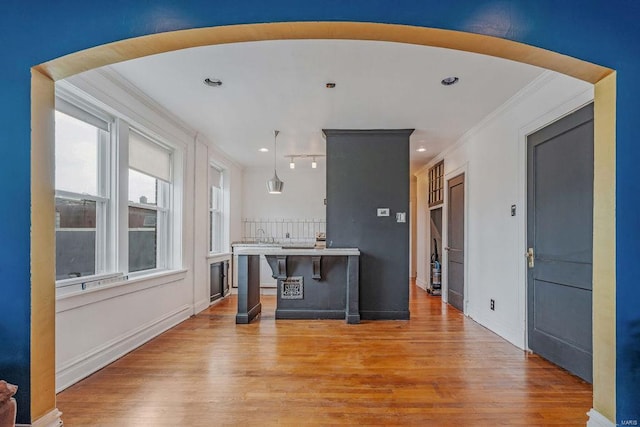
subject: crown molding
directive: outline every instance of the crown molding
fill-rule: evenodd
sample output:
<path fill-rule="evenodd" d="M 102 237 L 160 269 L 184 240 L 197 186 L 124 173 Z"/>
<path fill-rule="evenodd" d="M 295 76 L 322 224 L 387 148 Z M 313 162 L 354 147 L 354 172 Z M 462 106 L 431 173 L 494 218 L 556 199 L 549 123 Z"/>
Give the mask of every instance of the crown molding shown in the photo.
<path fill-rule="evenodd" d="M 137 101 L 141 103 L 150 110 L 169 122 L 170 124 L 179 129 L 192 138 L 194 138 L 198 132 L 177 116 L 172 112 L 150 97 L 140 89 L 116 71 L 111 66 L 107 66 L 91 71 L 106 79 L 112 84 L 124 91 Z"/>
<path fill-rule="evenodd" d="M 479 122 L 468 130 L 461 136 L 454 143 L 430 160 L 422 167 L 416 171 L 415 176 L 423 174 L 431 167 L 451 153 L 465 144 L 477 134 L 507 110 L 516 106 L 538 91 L 553 80 L 558 78 L 558 74 L 552 71 L 546 70 L 517 92 L 506 101 L 479 121 Z"/>
<path fill-rule="evenodd" d="M 110 66 L 108 66 L 94 71 L 101 74 L 112 83 L 126 91 L 133 97 L 140 102 L 156 113 L 165 117 L 172 122 L 173 125 L 179 128 L 192 137 L 194 141 L 199 140 L 203 142 L 215 152 L 217 156 L 223 157 L 224 163 L 243 169 L 242 165 L 220 147 L 214 143 L 205 135 L 198 130 L 193 128 L 187 123 L 178 117 L 172 112 L 150 97 L 127 79 Z"/>

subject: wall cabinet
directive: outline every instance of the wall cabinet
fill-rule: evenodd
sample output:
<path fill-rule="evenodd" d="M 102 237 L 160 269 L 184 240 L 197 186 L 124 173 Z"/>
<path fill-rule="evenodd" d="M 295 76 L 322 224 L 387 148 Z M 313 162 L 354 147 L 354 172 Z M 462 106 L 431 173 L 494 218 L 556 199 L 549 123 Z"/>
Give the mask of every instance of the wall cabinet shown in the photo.
<path fill-rule="evenodd" d="M 429 207 L 435 206 L 439 205 L 443 203 L 444 189 L 444 159 L 432 167 L 428 171 L 429 182 L 428 203 Z"/>

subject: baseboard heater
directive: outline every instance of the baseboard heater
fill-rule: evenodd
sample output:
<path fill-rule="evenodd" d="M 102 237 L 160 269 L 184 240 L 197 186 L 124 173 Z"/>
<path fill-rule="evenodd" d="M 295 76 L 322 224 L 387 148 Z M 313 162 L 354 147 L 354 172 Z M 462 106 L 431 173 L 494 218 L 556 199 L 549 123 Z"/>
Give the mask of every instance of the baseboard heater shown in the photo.
<path fill-rule="evenodd" d="M 210 264 L 210 303 L 226 295 L 229 290 L 229 283 L 228 279 L 229 273 L 229 260 L 218 262 Z"/>

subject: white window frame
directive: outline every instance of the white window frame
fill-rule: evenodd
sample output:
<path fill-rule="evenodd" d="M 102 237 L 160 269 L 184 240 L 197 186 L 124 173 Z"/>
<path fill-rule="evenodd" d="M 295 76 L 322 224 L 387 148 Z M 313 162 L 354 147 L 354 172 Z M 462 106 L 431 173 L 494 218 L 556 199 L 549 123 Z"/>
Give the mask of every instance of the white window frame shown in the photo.
<path fill-rule="evenodd" d="M 128 240 L 125 248 L 120 249 L 127 253 L 126 262 L 123 266 L 129 277 L 133 277 L 165 271 L 174 267 L 175 256 L 171 252 L 174 230 L 174 222 L 173 218 L 174 206 L 175 170 L 176 158 L 175 151 L 170 145 L 165 143 L 159 138 L 141 130 L 135 126 L 130 126 L 127 133 L 135 132 L 167 151 L 170 156 L 171 182 L 167 182 L 142 172 L 137 171 L 155 179 L 157 183 L 157 198 L 156 205 L 133 202 L 128 199 L 128 177 L 130 168 L 127 155 L 127 164 L 120 167 L 126 170 L 125 190 L 121 188 L 121 193 L 126 194 L 127 218 L 125 227 L 128 235 L 129 229 L 128 221 L 129 207 L 134 207 L 156 211 L 157 215 L 156 230 L 157 235 L 156 268 L 130 272 L 128 256 Z M 126 149 L 128 153 L 128 136 Z M 124 150 L 122 144 L 120 150 Z"/>
<path fill-rule="evenodd" d="M 209 164 L 208 174 L 209 190 L 209 201 L 208 205 L 209 213 L 209 250 L 210 256 L 227 252 L 225 249 L 227 224 L 226 217 L 226 201 L 225 192 L 227 171 L 216 164 Z M 215 187 L 213 181 L 214 174 L 212 170 L 216 170 L 220 177 L 219 182 L 219 187 Z M 217 208 L 213 207 L 214 192 L 218 193 L 217 197 L 218 199 Z M 218 230 L 214 230 L 214 215 L 218 216 Z"/>
<path fill-rule="evenodd" d="M 183 224 L 184 174 L 186 167 L 187 140 L 169 132 L 161 126 L 145 121 L 142 117 L 136 118 L 96 99 L 81 90 L 63 82 L 56 85 L 56 101 L 74 110 L 73 118 L 80 111 L 87 115 L 87 122 L 93 125 L 104 122 L 108 123 L 109 136 L 101 146 L 99 167 L 100 179 L 98 184 L 101 190 L 99 195 L 77 194 L 60 190 L 55 192 L 56 197 L 96 201 L 104 205 L 104 215 L 96 216 L 96 226 L 100 225 L 100 235 L 95 237 L 100 244 L 101 261 L 96 263 L 96 274 L 56 281 L 57 295 L 64 295 L 86 289 L 84 283 L 95 282 L 100 286 L 111 283 L 124 284 L 134 277 L 134 283 L 182 269 Z M 171 154 L 170 184 L 159 185 L 158 206 L 139 204 L 141 208 L 158 210 L 158 232 L 156 268 L 129 273 L 129 210 L 128 189 L 129 159 L 129 133 L 131 129 L 151 140 Z M 97 289 L 93 286 L 87 289 Z"/>
<path fill-rule="evenodd" d="M 115 261 L 112 250 L 112 243 L 109 237 L 111 219 L 112 189 L 110 185 L 111 179 L 112 149 L 114 141 L 113 123 L 114 119 L 102 111 L 71 96 L 63 94 L 56 96 L 56 111 L 64 114 L 102 130 L 101 137 L 98 141 L 97 188 L 97 195 L 55 189 L 55 198 L 78 201 L 91 201 L 96 203 L 96 223 L 95 274 L 91 275 L 55 280 L 56 287 L 63 287 L 110 275 L 115 272 Z"/>

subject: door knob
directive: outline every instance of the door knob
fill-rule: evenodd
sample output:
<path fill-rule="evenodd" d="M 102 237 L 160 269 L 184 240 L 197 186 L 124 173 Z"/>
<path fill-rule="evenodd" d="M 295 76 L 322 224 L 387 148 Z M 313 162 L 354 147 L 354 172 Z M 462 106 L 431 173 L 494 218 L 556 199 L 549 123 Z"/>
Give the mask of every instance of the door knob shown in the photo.
<path fill-rule="evenodd" d="M 529 247 L 526 254 L 528 262 L 528 266 L 529 268 L 533 268 L 534 266 L 534 249 Z"/>

